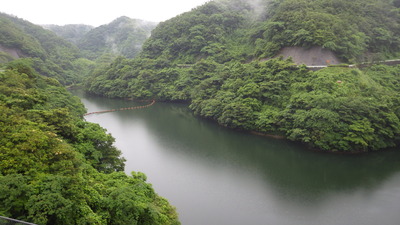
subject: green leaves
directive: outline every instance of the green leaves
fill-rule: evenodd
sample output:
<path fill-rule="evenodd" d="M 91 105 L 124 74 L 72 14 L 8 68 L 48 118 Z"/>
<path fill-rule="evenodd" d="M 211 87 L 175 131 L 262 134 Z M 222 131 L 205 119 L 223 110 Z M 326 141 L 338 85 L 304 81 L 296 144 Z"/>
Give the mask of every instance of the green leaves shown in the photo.
<path fill-rule="evenodd" d="M 77 66 L 72 62 L 78 59 L 79 49 L 74 45 L 59 37 L 54 33 L 41 27 L 28 22 L 19 18 L 0 13 L 0 22 L 1 26 L 0 37 L 0 44 L 9 48 L 15 58 L 31 57 L 31 66 L 42 75 L 55 78 L 60 82 L 67 85 L 83 81 L 82 80 L 83 75 Z M 30 72 L 25 74 L 30 76 Z"/>
<path fill-rule="evenodd" d="M 363 0 L 349 1 L 341 0 L 333 2 L 328 0 L 307 1 L 289 0 L 282 1 L 275 9 L 272 18 L 262 22 L 258 25 L 259 29 L 256 33 L 254 42 L 258 47 L 256 55 L 261 57 L 270 56 L 276 53 L 281 47 L 290 46 L 302 46 L 306 47 L 317 46 L 322 46 L 335 52 L 344 60 L 352 62 L 358 60 L 366 50 L 375 53 L 382 52 L 386 54 L 394 54 L 400 50 L 392 32 L 398 32 L 397 26 L 400 15 L 388 12 L 395 11 L 391 1 L 381 1 Z M 269 46 L 279 46 L 279 48 L 272 48 Z"/>
<path fill-rule="evenodd" d="M 265 62 L 242 65 L 233 64 L 222 68 L 216 67 L 214 73 L 220 75 L 206 78 L 195 87 L 190 108 L 198 115 L 213 119 L 222 125 L 237 129 L 253 130 L 273 134 L 284 134 L 291 140 L 304 142 L 313 147 L 329 151 L 361 151 L 376 150 L 393 146 L 397 143 L 399 131 L 399 108 L 394 105 L 398 102 L 397 85 L 398 69 L 385 66 L 378 67 L 374 70 L 384 71 L 378 76 L 369 76 L 377 72 L 369 71 L 365 72 L 348 68 L 331 67 L 315 72 L 309 72 L 300 68 L 291 67 L 290 61 L 281 61 L 276 59 Z M 390 70 L 393 75 L 386 75 L 384 68 Z M 376 83 L 374 79 L 382 83 Z"/>
<path fill-rule="evenodd" d="M 10 217 L 41 224 L 180 224 L 175 210 L 168 202 L 157 195 L 150 185 L 146 183 L 146 176 L 141 173 L 132 173 L 132 177 L 128 177 L 125 173 L 115 171 L 123 171 L 125 158 L 120 157 L 121 153 L 113 144 L 115 139 L 98 125 L 82 121 L 82 115 L 85 110 L 79 100 L 74 97 L 56 82 L 52 79 L 43 77 L 36 73 L 23 59 L 7 65 L 6 70 L 0 72 L 0 200 L 0 214 Z"/>
<path fill-rule="evenodd" d="M 293 46 L 313 47 L 318 46 L 332 50 L 345 61 L 373 60 L 394 55 L 399 51 L 399 16 L 391 1 L 357 0 L 352 1 L 340 0 L 299 0 L 265 1 L 267 15 L 254 16 L 255 10 L 245 1 L 228 1 L 210 2 L 191 11 L 159 24 L 145 44 L 139 58 L 131 60 L 118 58 L 108 67 L 103 67 L 94 71 L 88 83 L 89 92 L 110 97 L 157 98 L 161 100 L 173 100 L 190 101 L 190 108 L 198 115 L 215 120 L 222 126 L 285 135 L 292 140 L 306 143 L 310 146 L 329 151 L 364 151 L 381 149 L 397 145 L 399 140 L 400 96 L 399 67 L 374 66 L 364 71 L 342 67 L 331 67 L 312 73 L 304 66 L 295 66 L 290 60 L 272 59 L 282 47 Z"/>
<path fill-rule="evenodd" d="M 354 143 L 355 145 L 362 146 L 362 149 L 365 150 L 368 148 L 370 142 L 374 140 L 374 132 L 375 130 L 371 127 L 371 123 L 366 119 L 362 119 L 364 120 L 359 120 L 352 123 L 349 127 L 349 131 L 344 139 Z"/>
<path fill-rule="evenodd" d="M 75 142 L 74 146 L 79 152 L 83 154 L 90 165 L 97 169 L 97 170 L 105 173 L 109 173 L 117 171 L 123 171 L 125 165 L 124 163 L 126 160 L 120 157 L 121 153 L 118 149 L 113 146 L 114 138 L 110 134 L 106 134 L 104 129 L 97 124 L 83 122 L 79 124 L 80 129 L 81 128 L 75 136 L 79 139 Z"/>

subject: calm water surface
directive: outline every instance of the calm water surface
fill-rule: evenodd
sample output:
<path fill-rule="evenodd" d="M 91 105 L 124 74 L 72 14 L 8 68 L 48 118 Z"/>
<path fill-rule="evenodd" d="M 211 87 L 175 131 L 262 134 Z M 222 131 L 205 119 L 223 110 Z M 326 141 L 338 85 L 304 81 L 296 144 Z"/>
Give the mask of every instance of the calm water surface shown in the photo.
<path fill-rule="evenodd" d="M 98 123 L 105 128 L 116 138 L 116 146 L 121 149 L 126 160 L 126 172 L 139 171 L 144 172 L 158 193 L 169 200 L 177 208 L 182 225 L 338 225 L 400 225 L 400 151 L 391 151 L 362 155 L 333 155 L 309 151 L 295 143 L 252 135 L 220 127 L 214 123 L 194 117 L 185 104 L 157 103 L 153 107 L 137 110 L 123 111 L 87 116 L 88 121 Z M 89 112 L 145 104 L 122 100 L 115 100 L 89 96 L 76 92 L 82 100 Z"/>

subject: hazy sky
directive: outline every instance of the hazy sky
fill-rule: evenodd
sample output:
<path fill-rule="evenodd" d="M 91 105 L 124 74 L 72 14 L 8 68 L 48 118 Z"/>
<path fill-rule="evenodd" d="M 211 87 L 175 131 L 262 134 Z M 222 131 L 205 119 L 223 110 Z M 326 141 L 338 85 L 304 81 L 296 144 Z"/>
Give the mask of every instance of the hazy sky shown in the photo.
<path fill-rule="evenodd" d="M 188 11 L 210 0 L 4 0 L 0 6 L 0 12 L 11 14 L 36 24 L 55 24 L 59 25 L 72 24 L 86 24 L 96 26 L 108 23 L 121 16 L 127 16 L 131 18 L 157 22 L 164 21 L 184 12 Z"/>

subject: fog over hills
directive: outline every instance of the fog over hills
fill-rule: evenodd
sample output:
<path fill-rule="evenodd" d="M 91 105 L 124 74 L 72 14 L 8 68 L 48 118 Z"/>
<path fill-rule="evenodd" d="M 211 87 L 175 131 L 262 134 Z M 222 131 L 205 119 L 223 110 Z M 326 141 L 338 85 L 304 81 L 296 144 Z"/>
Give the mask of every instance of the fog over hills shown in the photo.
<path fill-rule="evenodd" d="M 98 27 L 93 27 L 88 25 L 74 24 L 62 26 L 54 25 L 42 25 L 51 30 L 61 37 L 77 45 L 82 51 L 85 56 L 91 59 L 95 59 L 103 54 L 110 53 L 114 55 L 121 55 L 130 58 L 135 57 L 140 51 L 143 43 L 150 35 L 152 30 L 156 27 L 157 23 L 145 21 L 137 19 L 133 19 L 123 16 L 114 20 L 108 24 L 105 24 Z"/>
<path fill-rule="evenodd" d="M 77 42 L 77 46 L 85 53 L 87 57 L 92 59 L 104 53 L 111 53 L 115 55 L 122 55 L 129 58 L 133 58 L 140 52 L 142 45 L 146 39 L 150 36 L 151 32 L 155 27 L 157 23 L 134 19 L 124 16 L 116 19 L 110 23 L 100 26 L 89 31 Z"/>
<path fill-rule="evenodd" d="M 45 24 L 47 25 L 42 25 L 43 27 L 52 31 L 58 35 L 59 36 L 75 44 L 77 44 L 79 40 L 83 38 L 90 30 L 94 29 L 94 27 L 89 25 L 79 24 L 70 24 L 62 26 L 58 25 L 50 24 Z"/>

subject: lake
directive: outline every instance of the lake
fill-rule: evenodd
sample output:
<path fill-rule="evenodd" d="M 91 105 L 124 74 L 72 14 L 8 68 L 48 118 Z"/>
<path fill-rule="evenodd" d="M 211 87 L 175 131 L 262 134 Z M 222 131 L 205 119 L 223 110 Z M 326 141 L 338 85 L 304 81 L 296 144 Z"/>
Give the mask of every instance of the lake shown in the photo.
<path fill-rule="evenodd" d="M 122 152 L 127 161 L 125 170 L 128 175 L 132 171 L 143 171 L 158 194 L 168 199 L 170 203 L 176 207 L 183 225 L 335 225 L 350 225 L 354 224 L 367 225 L 396 225 L 400 223 L 400 152 L 395 150 L 359 155 L 338 155 L 311 151 L 299 144 L 283 140 L 279 140 L 224 128 L 211 121 L 195 117 L 185 104 L 165 103 L 158 102 L 149 108 L 90 115 L 86 117 L 87 121 L 98 123 L 116 138 L 116 145 Z M 74 91 L 82 100 L 89 112 L 141 105 L 148 103 L 110 99 L 86 95 L 78 91 Z"/>

